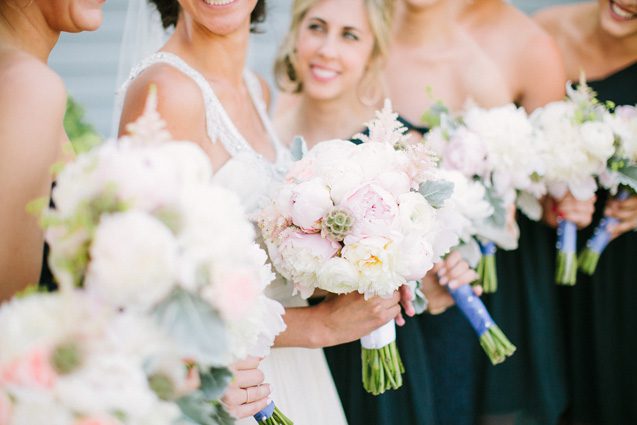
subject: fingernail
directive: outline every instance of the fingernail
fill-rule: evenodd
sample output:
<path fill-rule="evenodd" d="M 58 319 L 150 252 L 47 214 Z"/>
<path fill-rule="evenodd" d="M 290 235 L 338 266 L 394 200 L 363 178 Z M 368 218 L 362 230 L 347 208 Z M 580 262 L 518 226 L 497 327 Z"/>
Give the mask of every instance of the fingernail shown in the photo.
<path fill-rule="evenodd" d="M 448 285 L 449 285 L 450 288 L 455 289 L 457 288 L 459 284 L 458 283 L 456 280 L 451 280 Z"/>
<path fill-rule="evenodd" d="M 443 276 L 439 278 L 439 284 L 444 285 L 446 285 L 448 281 L 448 278 L 445 276 Z"/>
<path fill-rule="evenodd" d="M 439 270 L 438 269 L 438 274 L 439 276 L 443 275 L 447 273 L 447 270 L 445 266 L 441 266 Z"/>

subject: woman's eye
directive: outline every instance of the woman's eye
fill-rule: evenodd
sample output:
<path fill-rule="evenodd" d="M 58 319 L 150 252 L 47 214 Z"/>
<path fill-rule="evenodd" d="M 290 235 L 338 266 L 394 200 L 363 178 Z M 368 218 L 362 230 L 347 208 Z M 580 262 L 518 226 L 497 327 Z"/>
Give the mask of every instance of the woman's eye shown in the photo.
<path fill-rule="evenodd" d="M 345 31 L 347 32 L 344 32 L 343 37 L 346 39 L 354 41 L 358 41 L 359 39 L 358 35 L 357 35 L 354 33 L 349 31 Z"/>
<path fill-rule="evenodd" d="M 311 23 L 308 25 L 308 29 L 311 31 L 323 31 L 323 27 L 321 24 L 317 23 Z"/>

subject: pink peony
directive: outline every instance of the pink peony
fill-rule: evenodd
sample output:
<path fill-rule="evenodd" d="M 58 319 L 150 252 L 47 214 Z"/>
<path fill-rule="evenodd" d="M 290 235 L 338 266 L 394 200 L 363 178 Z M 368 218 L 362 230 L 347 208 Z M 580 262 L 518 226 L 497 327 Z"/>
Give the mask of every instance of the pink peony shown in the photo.
<path fill-rule="evenodd" d="M 50 352 L 46 350 L 34 350 L 24 357 L 16 360 L 5 367 L 0 372 L 0 382 L 4 386 L 17 386 L 36 389 L 44 389 L 48 390 L 52 389 L 56 381 L 57 375 L 50 362 Z"/>
<path fill-rule="evenodd" d="M 351 234 L 348 238 L 353 239 L 357 239 L 374 236 L 383 236 L 390 233 L 395 219 L 398 213 L 398 206 L 395 198 L 386 190 L 376 184 L 367 184 L 355 190 L 351 195 L 346 196 L 344 201 L 338 206 L 346 208 L 351 211 L 354 219 L 354 223 Z"/>
<path fill-rule="evenodd" d="M 293 223 L 308 233 L 318 232 L 321 228 L 321 220 L 333 206 L 329 191 L 325 184 L 319 179 L 313 179 L 309 181 L 301 183 L 293 189 L 291 197 L 292 204 L 291 209 L 291 215 Z"/>
<path fill-rule="evenodd" d="M 238 269 L 226 273 L 222 272 L 215 275 L 213 279 L 216 284 L 206 286 L 202 292 L 202 296 L 213 304 L 219 307 L 224 318 L 228 320 L 239 320 L 248 310 L 252 308 L 258 296 L 261 292 L 261 286 L 257 275 Z"/>

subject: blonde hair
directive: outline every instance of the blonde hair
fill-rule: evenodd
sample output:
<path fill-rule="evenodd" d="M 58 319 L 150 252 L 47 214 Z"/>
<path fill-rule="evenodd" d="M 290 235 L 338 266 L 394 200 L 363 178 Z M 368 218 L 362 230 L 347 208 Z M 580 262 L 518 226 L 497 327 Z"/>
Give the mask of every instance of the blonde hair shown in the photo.
<path fill-rule="evenodd" d="M 277 86 L 284 91 L 298 93 L 302 92 L 302 83 L 298 78 L 296 67 L 296 44 L 301 24 L 307 13 L 319 0 L 294 0 L 290 28 L 278 51 L 274 68 L 274 73 Z M 388 54 L 391 35 L 391 29 L 394 7 L 394 0 L 363 0 L 374 39 L 374 44 L 369 62 L 370 68 L 368 72 L 375 73 L 379 71 L 385 58 Z"/>

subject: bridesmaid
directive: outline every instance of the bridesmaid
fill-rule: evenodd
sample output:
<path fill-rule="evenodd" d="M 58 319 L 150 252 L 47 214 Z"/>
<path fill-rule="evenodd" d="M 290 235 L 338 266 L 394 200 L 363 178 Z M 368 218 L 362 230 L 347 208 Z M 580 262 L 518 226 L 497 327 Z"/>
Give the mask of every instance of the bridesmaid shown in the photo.
<path fill-rule="evenodd" d="M 612 231 L 614 238 L 602 255 L 595 273 L 591 278 L 580 274 L 577 286 L 564 293 L 564 302 L 567 313 L 566 324 L 570 386 L 572 401 L 567 423 L 580 424 L 596 423 L 614 425 L 637 423 L 637 369 L 633 356 L 637 346 L 635 335 L 637 320 L 634 303 L 637 298 L 636 275 L 633 262 L 637 255 L 637 234 L 633 231 L 637 226 L 637 196 L 623 201 L 614 200 L 602 191 L 596 206 L 596 222 L 604 213 L 617 218 L 620 222 Z M 637 105 L 637 0 L 601 0 L 567 6 L 554 7 L 539 13 L 535 18 L 557 41 L 564 59 L 568 79 L 577 80 L 581 69 L 585 72 L 590 85 L 598 94 L 601 101 L 611 101 L 618 105 Z M 585 241 L 588 234 L 579 237 Z"/>
<path fill-rule="evenodd" d="M 301 134 L 312 148 L 318 141 L 336 138 L 348 139 L 363 130 L 363 123 L 373 118 L 375 110 L 384 96 L 381 71 L 387 57 L 390 38 L 393 2 L 385 0 L 355 0 L 347 2 L 336 0 L 298 0 L 294 2 L 291 27 L 283 44 L 275 67 L 277 80 L 284 93 L 280 95 L 275 122 L 278 132 L 286 140 Z M 349 423 L 354 424 L 434 424 L 432 386 L 428 372 L 436 366 L 430 364 L 424 348 L 425 344 L 416 321 L 408 319 L 397 331 L 397 343 L 406 367 L 405 384 L 401 389 L 373 397 L 364 391 L 361 384 L 360 345 L 359 341 L 324 349 Z M 449 272 L 445 279 L 465 283 L 473 281 L 477 275 L 457 255 L 453 255 L 444 263 Z M 431 310 L 444 310 L 453 302 L 445 289 L 440 287 L 431 277 L 425 280 L 425 290 Z"/>
<path fill-rule="evenodd" d="M 414 127 L 418 127 L 422 114 L 437 100 L 441 100 L 453 111 L 461 109 L 469 99 L 484 107 L 494 107 L 511 101 L 510 88 L 501 82 L 506 81 L 506 76 L 495 61 L 487 54 L 459 23 L 459 17 L 468 2 L 460 0 L 435 0 L 431 1 L 401 0 L 398 4 L 394 27 L 392 49 L 389 56 L 386 71 L 390 94 L 396 108 Z M 445 425 L 472 425 L 476 423 L 478 407 L 478 374 L 484 357 L 474 331 L 458 309 L 453 307 L 438 316 L 424 315 L 419 319 L 420 332 L 427 343 L 427 356 L 432 366 L 427 371 L 433 383 L 433 423 Z M 500 323 L 506 333 L 506 323 Z"/>
<path fill-rule="evenodd" d="M 62 148 L 68 141 L 62 125 L 66 104 L 66 92 L 63 81 L 47 65 L 48 59 L 62 32 L 96 31 L 102 21 L 102 1 L 67 0 L 53 2 L 46 0 L 5 0 L 0 3 L 0 200 L 0 287 L 0 303 L 31 284 L 37 283 L 43 264 L 44 237 L 36 219 L 25 208 L 30 201 L 43 197 L 49 198 L 52 181 L 51 166 L 64 159 Z"/>
<path fill-rule="evenodd" d="M 486 296 L 486 302 L 495 319 L 518 347 L 517 353 L 503 364 L 495 367 L 483 360 L 482 404 L 483 423 L 514 423 L 518 421 L 541 424 L 555 424 L 566 406 L 567 394 L 561 324 L 562 320 L 557 287 L 554 283 L 554 229 L 541 222 L 533 222 L 520 213 L 518 219 L 520 234 L 519 249 L 515 251 L 498 251 L 496 261 L 500 284 L 497 292 Z M 502 0 L 476 0 L 466 8 L 461 17 L 463 25 L 496 63 L 504 75 L 510 100 L 524 107 L 530 112 L 535 108 L 563 97 L 566 79 L 559 50 L 549 35 L 537 24 L 510 4 Z M 582 226 L 589 224 L 592 202 L 580 203 L 569 197 L 555 206 Z M 547 204 L 555 203 L 549 199 Z"/>

